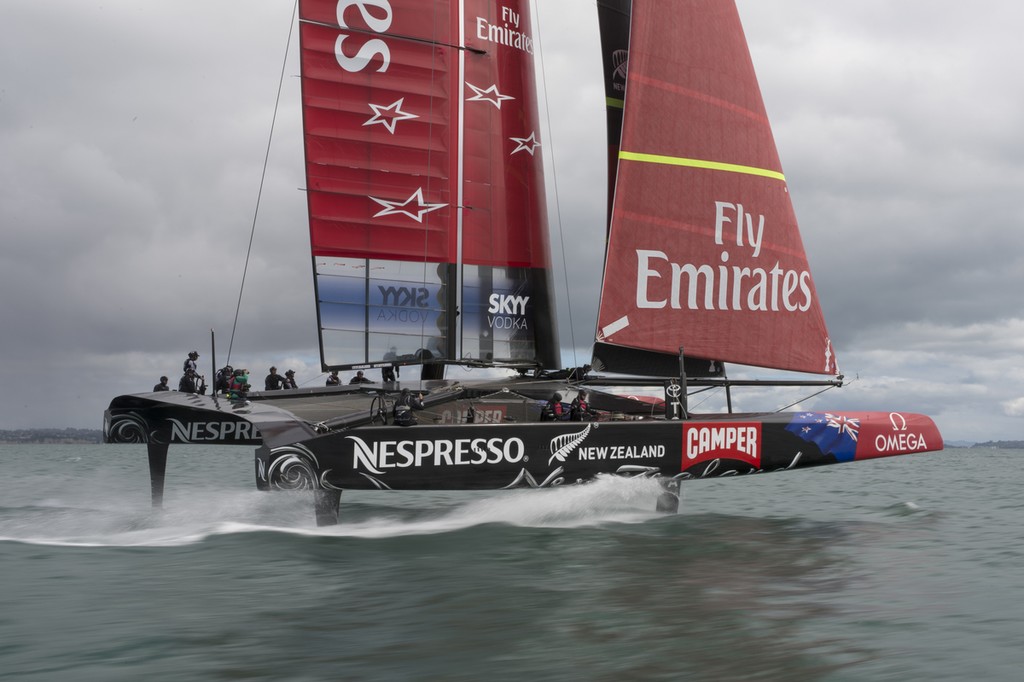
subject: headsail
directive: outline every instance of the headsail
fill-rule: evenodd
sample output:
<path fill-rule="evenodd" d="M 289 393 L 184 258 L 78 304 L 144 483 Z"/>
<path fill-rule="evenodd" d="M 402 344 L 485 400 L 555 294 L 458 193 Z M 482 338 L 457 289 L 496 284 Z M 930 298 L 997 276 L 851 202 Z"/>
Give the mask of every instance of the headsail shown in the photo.
<path fill-rule="evenodd" d="M 322 365 L 337 368 L 385 362 L 409 363 L 426 360 L 557 364 L 557 345 L 550 297 L 548 240 L 533 75 L 533 44 L 527 0 L 435 0 L 300 0 L 303 108 L 310 232 L 316 282 Z"/>
<path fill-rule="evenodd" d="M 809 269 L 786 184 L 735 4 L 724 0 L 633 0 L 623 129 L 595 351 L 595 365 L 616 371 L 634 352 L 644 354 L 647 369 L 677 367 L 680 347 L 688 357 L 821 374 L 836 374 L 836 363 Z"/>

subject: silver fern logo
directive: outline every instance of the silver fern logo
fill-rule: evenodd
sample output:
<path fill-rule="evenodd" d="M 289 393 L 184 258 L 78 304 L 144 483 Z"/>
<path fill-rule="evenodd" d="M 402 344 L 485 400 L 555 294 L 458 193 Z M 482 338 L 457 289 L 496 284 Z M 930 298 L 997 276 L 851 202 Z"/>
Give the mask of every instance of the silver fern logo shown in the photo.
<path fill-rule="evenodd" d="M 550 448 L 551 456 L 548 464 L 550 465 L 556 460 L 561 463 L 565 462 L 568 455 L 576 449 L 587 437 L 592 427 L 590 423 L 580 433 L 570 433 L 562 434 L 552 439 L 550 443 Z"/>
<path fill-rule="evenodd" d="M 613 78 L 622 80 L 626 80 L 628 68 L 628 51 L 620 49 L 612 52 L 613 74 Z"/>

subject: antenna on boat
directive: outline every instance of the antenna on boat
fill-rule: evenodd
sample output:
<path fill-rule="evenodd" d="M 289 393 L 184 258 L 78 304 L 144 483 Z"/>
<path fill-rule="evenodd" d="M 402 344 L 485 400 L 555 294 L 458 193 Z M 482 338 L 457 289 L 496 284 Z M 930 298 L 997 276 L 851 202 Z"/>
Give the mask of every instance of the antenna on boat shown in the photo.
<path fill-rule="evenodd" d="M 210 329 L 211 343 L 211 358 L 212 368 L 211 377 L 213 377 L 214 384 L 216 383 L 217 379 L 216 344 L 215 343 L 215 333 L 213 328 Z M 217 391 L 216 385 L 214 385 L 213 391 L 214 395 Z"/>

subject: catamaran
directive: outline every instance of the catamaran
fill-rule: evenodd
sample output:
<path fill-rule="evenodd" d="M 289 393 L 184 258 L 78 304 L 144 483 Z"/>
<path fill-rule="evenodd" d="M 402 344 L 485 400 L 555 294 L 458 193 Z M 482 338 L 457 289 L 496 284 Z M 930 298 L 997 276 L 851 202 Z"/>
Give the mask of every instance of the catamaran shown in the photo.
<path fill-rule="evenodd" d="M 253 392 L 246 399 L 167 392 L 118 396 L 105 412 L 105 439 L 148 444 L 154 505 L 161 502 L 168 448 L 172 443 L 255 445 L 257 488 L 313 490 L 318 524 L 337 523 L 342 490 L 482 489 L 537 488 L 583 483 L 603 474 L 656 478 L 664 488 L 658 508 L 675 510 L 682 481 L 808 467 L 943 449 L 942 437 L 930 417 L 905 411 L 813 411 L 733 413 L 732 388 L 769 384 L 831 388 L 842 383 L 737 10 L 730 0 L 598 0 L 608 120 L 609 215 L 603 280 L 591 362 L 585 368 L 560 368 L 534 63 L 537 44 L 527 0 L 299 0 L 300 52 L 308 217 L 322 370 L 400 370 L 400 380 L 381 384 Z M 546 400 L 587 390 L 591 411 L 578 421 L 543 420 Z M 730 380 L 725 363 L 815 375 L 787 380 Z M 714 388 L 726 392 L 728 410 L 705 415 L 690 410 L 689 395 Z M 394 419 L 402 388 L 423 394 L 413 421 Z M 445 375 L 453 366 L 487 368 L 502 376 L 469 382 Z"/>

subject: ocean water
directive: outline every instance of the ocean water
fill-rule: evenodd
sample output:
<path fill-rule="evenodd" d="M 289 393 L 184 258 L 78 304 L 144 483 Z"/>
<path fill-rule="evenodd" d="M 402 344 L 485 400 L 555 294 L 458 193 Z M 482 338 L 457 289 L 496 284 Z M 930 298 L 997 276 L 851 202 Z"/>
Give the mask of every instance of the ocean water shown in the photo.
<path fill-rule="evenodd" d="M 678 515 L 654 514 L 658 487 L 650 482 L 612 479 L 556 490 L 467 493 L 348 492 L 342 496 L 342 525 L 317 529 L 309 494 L 255 491 L 251 449 L 171 447 L 164 510 L 150 509 L 146 452 L 138 446 L 0 446 L 0 680 L 1019 680 L 1024 673 L 1024 451 L 973 448 L 745 478 L 686 482 Z"/>

